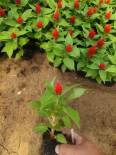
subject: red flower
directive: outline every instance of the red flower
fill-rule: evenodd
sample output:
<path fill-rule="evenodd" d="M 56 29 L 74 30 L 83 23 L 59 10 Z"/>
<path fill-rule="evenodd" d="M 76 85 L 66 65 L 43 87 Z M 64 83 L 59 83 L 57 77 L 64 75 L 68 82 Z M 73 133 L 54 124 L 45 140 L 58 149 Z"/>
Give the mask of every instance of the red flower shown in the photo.
<path fill-rule="evenodd" d="M 109 4 L 110 4 L 110 0 L 106 0 L 106 3 Z"/>
<path fill-rule="evenodd" d="M 104 65 L 106 64 L 101 63 L 100 65 L 99 63 L 99 68 L 100 70 L 104 70 L 106 66 Z"/>
<path fill-rule="evenodd" d="M 73 15 L 70 19 L 70 24 L 74 24 L 76 19 L 75 15 L 74 17 Z"/>
<path fill-rule="evenodd" d="M 37 3 L 35 7 L 35 10 L 38 15 L 41 11 L 41 7 L 39 3 Z"/>
<path fill-rule="evenodd" d="M 104 0 L 100 0 L 99 3 L 99 4 L 103 4 L 104 2 Z"/>
<path fill-rule="evenodd" d="M 0 8 L 0 17 L 4 17 L 5 15 L 5 10 L 2 8 Z"/>
<path fill-rule="evenodd" d="M 16 33 L 12 32 L 14 33 L 11 33 L 11 38 L 14 39 L 17 37 Z"/>
<path fill-rule="evenodd" d="M 62 8 L 62 0 L 58 0 L 57 5 L 59 9 Z"/>
<path fill-rule="evenodd" d="M 79 4 L 78 0 L 75 0 L 74 3 L 74 7 L 75 9 L 79 9 Z"/>
<path fill-rule="evenodd" d="M 105 18 L 108 19 L 110 19 L 111 15 L 111 11 L 107 11 L 109 12 L 106 12 Z"/>
<path fill-rule="evenodd" d="M 22 4 L 21 3 L 21 0 L 17 0 L 14 2 L 18 5 Z"/>
<path fill-rule="evenodd" d="M 69 32 L 70 36 L 73 36 L 73 30 L 71 29 L 69 29 Z"/>
<path fill-rule="evenodd" d="M 62 92 L 62 84 L 59 82 L 57 82 L 54 87 L 54 90 L 57 95 L 60 95 Z"/>
<path fill-rule="evenodd" d="M 93 13 L 96 13 L 97 11 L 97 7 L 95 7 L 97 6 L 93 7 Z"/>
<path fill-rule="evenodd" d="M 66 50 L 68 53 L 72 51 L 73 47 L 71 44 L 67 44 L 66 46 Z"/>
<path fill-rule="evenodd" d="M 23 23 L 23 19 L 20 15 L 17 19 L 17 21 L 20 25 L 21 24 Z"/>
<path fill-rule="evenodd" d="M 102 47 L 104 44 L 104 38 L 100 38 L 97 43 L 97 45 L 98 47 Z"/>
<path fill-rule="evenodd" d="M 56 40 L 58 39 L 59 32 L 58 32 L 57 28 L 55 28 L 52 33 L 53 38 Z"/>
<path fill-rule="evenodd" d="M 104 28 L 104 32 L 107 33 L 109 33 L 111 30 L 111 24 L 107 24 Z"/>
<path fill-rule="evenodd" d="M 44 27 L 43 26 L 43 23 L 40 19 L 37 23 L 37 27 L 40 28 Z"/>
<path fill-rule="evenodd" d="M 89 33 L 89 38 L 93 39 L 96 34 L 95 30 L 91 30 Z"/>
<path fill-rule="evenodd" d="M 92 46 L 94 47 L 90 47 L 88 50 L 87 55 L 89 58 L 93 57 L 96 53 L 97 49 L 96 46 Z"/>
<path fill-rule="evenodd" d="M 53 16 L 54 20 L 57 21 L 59 20 L 59 16 L 60 16 L 58 9 L 57 12 L 56 10 Z"/>
<path fill-rule="evenodd" d="M 90 7 L 89 9 L 88 7 L 87 16 L 91 17 L 93 15 L 94 11 L 93 7 Z"/>

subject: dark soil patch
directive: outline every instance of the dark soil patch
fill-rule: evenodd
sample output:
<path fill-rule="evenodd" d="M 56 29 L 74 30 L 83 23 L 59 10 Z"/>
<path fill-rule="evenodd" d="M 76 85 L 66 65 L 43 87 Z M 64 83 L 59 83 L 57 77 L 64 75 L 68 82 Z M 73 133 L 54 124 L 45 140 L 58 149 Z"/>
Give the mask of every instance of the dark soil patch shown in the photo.
<path fill-rule="evenodd" d="M 45 55 L 41 53 L 35 52 L 34 56 L 29 59 L 23 59 L 18 61 L 11 59 L 1 58 L 0 63 L 0 155 L 38 155 L 39 149 L 41 145 L 41 138 L 38 134 L 34 133 L 33 129 L 40 120 L 37 116 L 36 112 L 30 108 L 28 103 L 33 100 L 37 99 L 42 93 L 45 80 L 51 80 L 55 75 L 63 82 L 71 84 L 78 83 L 84 87 L 88 89 L 87 93 L 79 99 L 72 103 L 73 107 L 78 110 L 81 117 L 81 132 L 95 143 L 103 151 L 104 155 L 116 155 L 116 119 L 116 83 L 111 87 L 107 87 L 96 83 L 77 75 L 76 73 L 67 72 L 65 73 L 61 73 L 60 70 L 53 68 L 48 62 Z"/>

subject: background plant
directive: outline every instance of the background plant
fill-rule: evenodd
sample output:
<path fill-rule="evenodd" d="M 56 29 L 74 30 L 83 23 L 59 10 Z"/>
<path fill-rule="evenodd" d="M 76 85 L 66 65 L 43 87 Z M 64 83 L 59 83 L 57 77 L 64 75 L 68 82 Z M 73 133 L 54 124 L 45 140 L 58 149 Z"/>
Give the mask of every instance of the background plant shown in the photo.
<path fill-rule="evenodd" d="M 77 87 L 77 85 L 69 86 L 61 86 L 63 85 L 59 82 L 55 82 L 54 80 L 50 83 L 48 80 L 46 83 L 45 90 L 43 94 L 39 100 L 32 102 L 32 106 L 37 110 L 38 114 L 42 119 L 44 123 L 39 123 L 35 130 L 43 134 L 44 133 L 48 131 L 50 134 L 51 138 L 56 138 L 59 142 L 66 143 L 66 140 L 64 136 L 60 133 L 63 128 L 67 128 L 71 129 L 72 127 L 72 123 L 75 123 L 79 129 L 80 127 L 80 118 L 78 112 L 72 108 L 71 107 L 68 103 L 84 94 L 85 90 L 84 88 Z"/>

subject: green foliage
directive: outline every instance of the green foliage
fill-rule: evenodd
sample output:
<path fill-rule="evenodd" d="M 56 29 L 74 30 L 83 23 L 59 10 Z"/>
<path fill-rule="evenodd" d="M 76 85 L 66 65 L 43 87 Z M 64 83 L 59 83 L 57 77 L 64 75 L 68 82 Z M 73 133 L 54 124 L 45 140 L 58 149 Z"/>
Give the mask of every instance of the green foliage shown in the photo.
<path fill-rule="evenodd" d="M 53 63 L 55 67 L 60 67 L 63 72 L 67 70 L 76 71 L 80 71 L 85 72 L 86 76 L 97 80 L 98 83 L 116 80 L 116 74 L 115 72 L 116 62 L 116 9 L 115 0 L 112 0 L 108 5 L 104 0 L 104 3 L 100 5 L 98 0 L 91 1 L 87 0 L 85 1 L 79 0 L 79 9 L 74 8 L 74 0 L 62 0 L 62 8 L 57 8 L 57 0 L 39 0 L 41 11 L 38 13 L 36 9 L 37 0 L 21 0 L 21 4 L 16 5 L 15 0 L 1 0 L 0 3 L 1 8 L 6 11 L 4 16 L 0 16 L 0 45 L 1 51 L 6 53 L 10 58 L 15 55 L 17 59 L 21 57 L 24 53 L 23 48 L 29 41 L 31 39 L 35 39 L 39 46 L 44 49 L 47 55 L 49 62 Z M 91 56 L 90 52 L 88 58 L 88 49 L 96 44 L 96 52 Z M 111 24 L 111 29 L 108 33 L 104 33 L 104 29 L 107 24 Z M 89 32 L 94 29 L 96 31 L 96 35 L 92 38 L 89 37 Z M 104 38 L 104 43 L 100 48 L 97 43 L 100 38 Z M 59 15 L 58 20 L 54 20 L 54 14 L 58 9 Z M 67 43 L 72 45 L 72 50 L 67 52 L 66 47 Z M 17 22 L 17 19 L 20 15 L 24 21 L 21 24 Z M 37 28 L 37 21 L 41 21 L 43 25 L 42 28 Z M 57 37 L 55 40 L 53 33 L 55 28 L 58 32 Z M 92 15 L 88 16 L 88 10 L 93 8 Z M 108 15 L 106 20 L 106 12 L 110 11 L 112 15 Z M 99 65 L 104 63 L 105 67 L 101 69 Z M 16 37 L 12 38 L 11 35 L 12 33 L 16 33 Z M 71 22 L 71 17 L 75 17 L 75 21 Z"/>
<path fill-rule="evenodd" d="M 58 133 L 64 128 L 72 129 L 72 123 L 75 123 L 79 129 L 80 127 L 80 118 L 78 112 L 72 108 L 70 106 L 68 103 L 73 100 L 77 98 L 78 98 L 84 94 L 86 90 L 83 88 L 77 87 L 77 85 L 69 86 L 62 86 L 61 83 L 55 82 L 55 80 L 54 80 L 51 82 L 47 81 L 45 90 L 43 94 L 40 98 L 41 99 L 32 102 L 32 107 L 37 110 L 38 115 L 42 118 L 43 122 L 36 126 L 35 131 L 36 131 L 43 134 L 44 132 L 49 131 L 50 131 L 52 137 L 55 137 L 58 141 L 62 143 L 66 143 L 66 141 L 65 137 L 61 134 Z M 59 87 L 60 84 L 60 89 Z M 55 132 L 56 131 L 58 132 Z"/>

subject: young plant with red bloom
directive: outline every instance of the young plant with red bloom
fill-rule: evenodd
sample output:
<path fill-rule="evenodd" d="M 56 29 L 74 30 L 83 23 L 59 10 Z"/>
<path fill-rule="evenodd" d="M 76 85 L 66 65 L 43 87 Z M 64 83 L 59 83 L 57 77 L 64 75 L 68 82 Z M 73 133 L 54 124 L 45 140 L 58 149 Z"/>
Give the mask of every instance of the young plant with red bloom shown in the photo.
<path fill-rule="evenodd" d="M 76 17 L 74 16 L 73 15 L 70 19 L 70 24 L 73 24 L 71 25 L 75 24 Z"/>
<path fill-rule="evenodd" d="M 56 28 L 55 28 L 52 33 L 53 38 L 56 40 L 58 39 L 59 33 L 58 29 Z"/>
<path fill-rule="evenodd" d="M 67 44 L 65 49 L 66 51 L 66 52 L 70 53 L 73 49 L 73 45 L 71 44 Z"/>
<path fill-rule="evenodd" d="M 74 0 L 74 7 L 75 9 L 79 9 L 79 1 L 78 0 Z"/>
<path fill-rule="evenodd" d="M 20 5 L 21 4 L 21 0 L 17 0 L 15 1 L 16 5 Z"/>
<path fill-rule="evenodd" d="M 94 29 L 90 31 L 89 34 L 89 38 L 93 39 L 95 36 L 96 35 L 96 31 Z"/>
<path fill-rule="evenodd" d="M 63 7 L 62 0 L 58 0 L 57 5 L 59 9 Z"/>
<path fill-rule="evenodd" d="M 111 15 L 111 11 L 107 11 L 105 17 L 106 19 L 110 19 Z"/>
<path fill-rule="evenodd" d="M 100 64 L 99 65 L 99 69 L 101 70 L 105 70 L 106 65 L 102 63 Z"/>
<path fill-rule="evenodd" d="M 93 57 L 96 53 L 97 50 L 96 46 L 92 46 L 94 47 L 91 47 L 88 49 L 87 56 L 89 58 Z"/>
<path fill-rule="evenodd" d="M 62 84 L 59 82 L 57 82 L 54 87 L 54 90 L 57 95 L 61 95 L 62 91 Z"/>
<path fill-rule="evenodd" d="M 111 24 L 107 24 L 104 28 L 104 32 L 106 33 L 110 33 L 111 29 Z"/>
<path fill-rule="evenodd" d="M 37 3 L 35 7 L 35 10 L 38 15 L 41 11 L 41 7 L 39 3 Z"/>
<path fill-rule="evenodd" d="M 109 4 L 110 4 L 110 0 L 106 0 L 106 3 Z"/>
<path fill-rule="evenodd" d="M 59 20 L 60 14 L 58 10 L 56 10 L 53 16 L 54 20 L 57 21 Z"/>
<path fill-rule="evenodd" d="M 14 33 L 10 33 L 12 34 L 10 35 L 11 39 L 13 39 L 17 38 L 17 37 L 16 33 L 12 32 Z"/>
<path fill-rule="evenodd" d="M 23 19 L 20 15 L 17 19 L 17 23 L 22 24 L 23 23 Z"/>
<path fill-rule="evenodd" d="M 6 9 L 0 8 L 0 17 L 4 17 L 6 15 L 5 10 Z"/>
<path fill-rule="evenodd" d="M 97 43 L 97 46 L 100 47 L 104 46 L 105 42 L 104 43 L 104 38 L 100 38 Z"/>
<path fill-rule="evenodd" d="M 44 27 L 43 26 L 43 23 L 40 19 L 37 23 L 37 27 L 40 28 Z"/>

